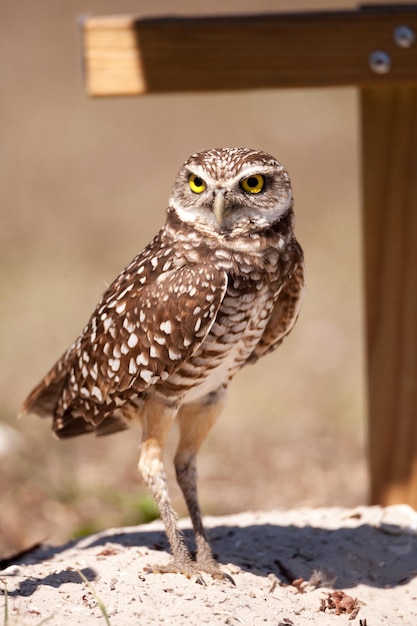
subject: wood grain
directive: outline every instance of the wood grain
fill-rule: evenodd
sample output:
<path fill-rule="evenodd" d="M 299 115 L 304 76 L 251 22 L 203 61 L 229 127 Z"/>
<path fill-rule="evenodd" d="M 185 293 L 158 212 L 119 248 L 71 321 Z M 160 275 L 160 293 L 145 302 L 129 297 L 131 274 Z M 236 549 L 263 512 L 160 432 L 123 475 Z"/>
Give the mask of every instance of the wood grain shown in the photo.
<path fill-rule="evenodd" d="M 365 271 L 367 313 L 367 330 L 370 448 L 370 459 L 373 503 L 391 504 L 405 502 L 417 508 L 417 87 L 401 87 L 369 88 L 362 90 L 364 227 Z"/>
<path fill-rule="evenodd" d="M 184 92 L 294 87 L 381 84 L 401 82 L 417 82 L 417 45 L 407 49 L 399 48 L 393 41 L 393 28 L 406 23 L 417 33 L 417 4 L 413 6 L 372 8 L 353 11 L 233 16 L 229 17 L 141 19 L 130 16 L 90 17 L 82 21 L 84 62 L 87 91 L 91 96 L 131 95 L 158 92 Z M 386 75 L 374 74 L 369 67 L 369 54 L 377 49 L 388 53 L 392 60 L 392 70 Z"/>

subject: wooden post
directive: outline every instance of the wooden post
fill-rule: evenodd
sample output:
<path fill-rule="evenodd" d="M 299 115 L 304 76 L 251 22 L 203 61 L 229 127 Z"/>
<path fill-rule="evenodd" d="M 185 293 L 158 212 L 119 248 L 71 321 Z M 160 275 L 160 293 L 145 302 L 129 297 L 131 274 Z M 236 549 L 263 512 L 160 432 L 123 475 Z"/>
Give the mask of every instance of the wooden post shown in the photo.
<path fill-rule="evenodd" d="M 372 503 L 388 504 L 405 502 L 417 508 L 417 87 L 397 86 L 362 89 L 363 176 L 365 273 L 369 404 L 369 438 Z"/>

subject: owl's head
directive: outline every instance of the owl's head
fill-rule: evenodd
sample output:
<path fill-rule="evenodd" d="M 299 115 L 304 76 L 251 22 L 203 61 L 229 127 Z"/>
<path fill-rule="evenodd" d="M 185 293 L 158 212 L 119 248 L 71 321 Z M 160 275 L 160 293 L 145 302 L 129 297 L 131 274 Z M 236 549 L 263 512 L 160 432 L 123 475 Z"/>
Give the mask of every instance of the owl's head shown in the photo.
<path fill-rule="evenodd" d="M 290 180 L 287 171 L 276 159 L 264 152 L 247 148 L 222 148 L 206 150 L 193 155 L 186 161 L 180 171 L 170 198 L 169 205 L 183 222 L 192 223 L 194 227 L 206 233 L 215 231 L 228 237 L 239 236 L 265 230 L 271 227 L 292 209 L 292 193 Z"/>

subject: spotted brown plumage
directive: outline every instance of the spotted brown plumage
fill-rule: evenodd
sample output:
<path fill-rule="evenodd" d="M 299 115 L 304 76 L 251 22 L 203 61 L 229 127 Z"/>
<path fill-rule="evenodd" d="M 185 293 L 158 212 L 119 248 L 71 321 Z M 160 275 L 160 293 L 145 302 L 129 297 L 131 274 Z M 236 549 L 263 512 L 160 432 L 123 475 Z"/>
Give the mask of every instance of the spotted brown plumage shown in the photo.
<path fill-rule="evenodd" d="M 247 363 L 253 362 L 279 345 L 297 320 L 304 284 L 303 253 L 293 234 L 293 205 L 290 181 L 286 170 L 271 156 L 259 151 L 238 148 L 209 150 L 191 156 L 180 171 L 169 202 L 166 222 L 154 239 L 123 271 L 106 291 L 79 337 L 27 398 L 22 409 L 53 418 L 53 430 L 62 438 L 92 432 L 102 436 L 125 428 L 131 419 L 140 419 L 143 429 L 139 468 L 159 506 L 173 553 L 173 562 L 163 571 L 181 571 L 188 575 L 205 570 L 216 576 L 223 575 L 213 559 L 201 519 L 196 488 L 195 458 L 199 448 L 221 409 L 227 385 L 238 370 Z M 194 527 L 197 545 L 197 565 L 192 561 L 176 525 L 170 504 L 162 460 L 164 440 L 174 419 L 179 422 L 180 440 L 175 459 L 177 478 L 185 497 Z"/>

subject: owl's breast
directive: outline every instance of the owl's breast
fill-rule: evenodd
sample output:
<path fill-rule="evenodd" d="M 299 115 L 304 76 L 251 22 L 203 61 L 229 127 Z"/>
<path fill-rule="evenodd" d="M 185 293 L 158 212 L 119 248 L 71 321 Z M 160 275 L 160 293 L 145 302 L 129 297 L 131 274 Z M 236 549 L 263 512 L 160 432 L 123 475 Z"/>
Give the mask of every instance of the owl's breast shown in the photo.
<path fill-rule="evenodd" d="M 221 385 L 228 382 L 245 363 L 253 351 L 263 333 L 270 316 L 273 305 L 270 289 L 266 283 L 252 283 L 243 288 L 241 284 L 232 281 L 228 288 L 213 325 L 207 337 L 197 350 L 168 380 L 170 391 L 176 389 L 183 398 L 183 402 L 191 402 L 215 390 Z"/>

